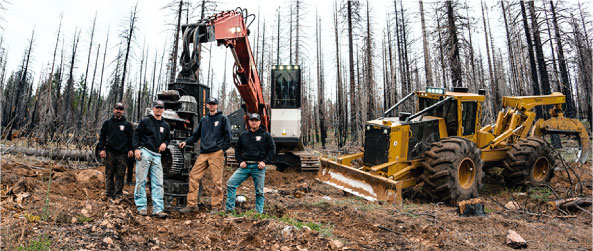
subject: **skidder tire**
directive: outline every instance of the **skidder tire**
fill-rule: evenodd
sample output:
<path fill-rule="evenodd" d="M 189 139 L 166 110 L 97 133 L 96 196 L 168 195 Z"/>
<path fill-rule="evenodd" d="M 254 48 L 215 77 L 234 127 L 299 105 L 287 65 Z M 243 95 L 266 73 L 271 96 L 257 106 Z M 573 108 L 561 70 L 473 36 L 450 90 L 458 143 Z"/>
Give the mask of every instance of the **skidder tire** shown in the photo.
<path fill-rule="evenodd" d="M 476 197 L 478 197 L 478 191 L 482 184 L 482 179 L 485 173 L 482 171 L 483 163 L 481 156 L 481 152 L 474 142 L 460 137 L 448 137 L 432 144 L 431 149 L 425 153 L 425 160 L 422 164 L 424 170 L 420 178 L 424 183 L 423 190 L 431 197 L 433 201 L 441 201 L 453 204 L 460 201 Z"/>
<path fill-rule="evenodd" d="M 552 155 L 552 148 L 546 141 L 541 138 L 533 137 L 528 137 L 520 140 L 512 145 L 510 150 L 507 153 L 507 157 L 503 163 L 505 168 L 502 173 L 504 177 L 506 185 L 518 187 L 519 186 L 539 186 L 548 183 L 553 176 L 555 159 Z"/>

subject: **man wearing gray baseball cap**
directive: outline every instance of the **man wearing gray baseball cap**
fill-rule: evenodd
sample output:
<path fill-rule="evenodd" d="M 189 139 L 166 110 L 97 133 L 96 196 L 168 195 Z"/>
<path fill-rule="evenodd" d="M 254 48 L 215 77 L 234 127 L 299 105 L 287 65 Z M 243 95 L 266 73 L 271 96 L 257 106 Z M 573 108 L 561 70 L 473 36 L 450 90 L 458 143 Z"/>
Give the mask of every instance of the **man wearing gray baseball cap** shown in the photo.
<path fill-rule="evenodd" d="M 164 102 L 159 100 L 153 104 L 153 113 L 142 119 L 138 125 L 133 138 L 133 143 L 135 151 L 136 165 L 136 184 L 134 194 L 134 200 L 140 215 L 148 215 L 147 208 L 147 201 L 145 188 L 147 175 L 150 175 L 151 184 L 152 206 L 153 215 L 163 218 L 168 216 L 164 211 L 163 170 L 161 160 L 161 153 L 165 151 L 170 139 L 170 128 L 167 122 L 163 120 L 162 116 L 164 112 Z"/>

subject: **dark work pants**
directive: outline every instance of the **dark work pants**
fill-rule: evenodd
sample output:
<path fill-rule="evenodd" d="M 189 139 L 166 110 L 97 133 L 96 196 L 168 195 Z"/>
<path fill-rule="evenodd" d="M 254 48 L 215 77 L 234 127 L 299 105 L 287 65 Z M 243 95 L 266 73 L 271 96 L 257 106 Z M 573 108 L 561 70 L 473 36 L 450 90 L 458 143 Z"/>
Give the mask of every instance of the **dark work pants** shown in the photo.
<path fill-rule="evenodd" d="M 106 192 L 106 196 L 112 196 L 121 195 L 124 183 L 124 177 L 126 168 L 127 156 L 127 152 L 123 153 L 119 153 L 107 151 L 106 154 L 105 164 Z"/>
<path fill-rule="evenodd" d="M 132 183 L 132 179 L 134 172 L 135 159 L 133 158 L 127 158 L 127 168 L 126 181 L 130 183 Z"/>

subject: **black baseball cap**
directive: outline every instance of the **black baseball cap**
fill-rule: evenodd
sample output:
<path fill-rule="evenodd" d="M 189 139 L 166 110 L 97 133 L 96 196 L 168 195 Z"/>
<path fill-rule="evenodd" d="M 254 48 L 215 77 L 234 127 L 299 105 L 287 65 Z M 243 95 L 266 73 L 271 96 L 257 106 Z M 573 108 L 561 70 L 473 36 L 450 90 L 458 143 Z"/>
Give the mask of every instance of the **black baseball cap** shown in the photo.
<path fill-rule="evenodd" d="M 261 119 L 259 114 L 257 113 L 251 113 L 249 116 L 249 120 L 256 120 L 260 121 Z"/>
<path fill-rule="evenodd" d="M 216 98 L 212 97 L 211 97 L 209 98 L 208 99 L 207 104 L 218 104 L 218 100 Z"/>
<path fill-rule="evenodd" d="M 119 103 L 116 103 L 114 108 L 116 109 L 121 108 L 119 109 L 124 109 L 124 105 L 122 103 L 118 102 Z"/>
<path fill-rule="evenodd" d="M 154 108 L 158 108 L 159 107 L 164 108 L 164 102 L 160 100 L 156 100 L 158 101 L 155 101 L 153 106 Z"/>

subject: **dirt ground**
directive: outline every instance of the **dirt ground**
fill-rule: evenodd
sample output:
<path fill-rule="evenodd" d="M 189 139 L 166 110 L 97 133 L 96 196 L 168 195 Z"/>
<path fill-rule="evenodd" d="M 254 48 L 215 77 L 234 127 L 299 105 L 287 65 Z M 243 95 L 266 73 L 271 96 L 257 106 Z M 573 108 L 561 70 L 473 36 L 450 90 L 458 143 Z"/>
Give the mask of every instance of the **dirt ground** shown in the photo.
<path fill-rule="evenodd" d="M 402 205 L 366 201 L 316 181 L 314 173 L 278 172 L 272 166 L 266 173 L 265 214 L 259 215 L 247 210 L 254 207 L 253 181 L 248 180 L 238 189 L 238 193 L 246 196 L 247 200 L 240 214 L 228 215 L 210 212 L 208 190 L 200 201 L 200 212 L 184 215 L 173 211 L 167 219 L 137 215 L 133 200 L 133 186 L 125 186 L 124 198 L 117 201 L 103 199 L 104 182 L 95 176 L 104 169 L 83 163 L 50 161 L 33 157 L 6 155 L 1 159 L 1 249 L 33 248 L 109 250 L 202 250 L 206 249 L 225 250 L 332 250 L 342 249 L 355 250 L 505 250 L 511 248 L 504 244 L 508 230 L 514 230 L 526 240 L 530 250 L 590 250 L 592 246 L 591 207 L 563 213 L 546 209 L 545 202 L 555 199 L 554 191 L 561 197 L 581 195 L 591 198 L 591 163 L 580 166 L 573 164 L 569 168 L 558 170 L 552 182 L 552 190 L 532 189 L 525 191 L 513 188 L 505 188 L 501 176 L 495 172 L 485 177 L 485 185 L 481 192 L 487 216 L 477 217 L 459 217 L 455 207 L 430 202 L 411 189 L 404 194 L 406 199 Z M 576 173 L 584 185 L 575 188 L 576 176 L 568 180 L 567 171 Z M 519 209 L 506 209 L 502 206 L 515 200 Z M 232 173 L 232 168 L 225 168 L 225 182 Z M 204 182 L 207 188 L 211 182 L 207 175 Z"/>

